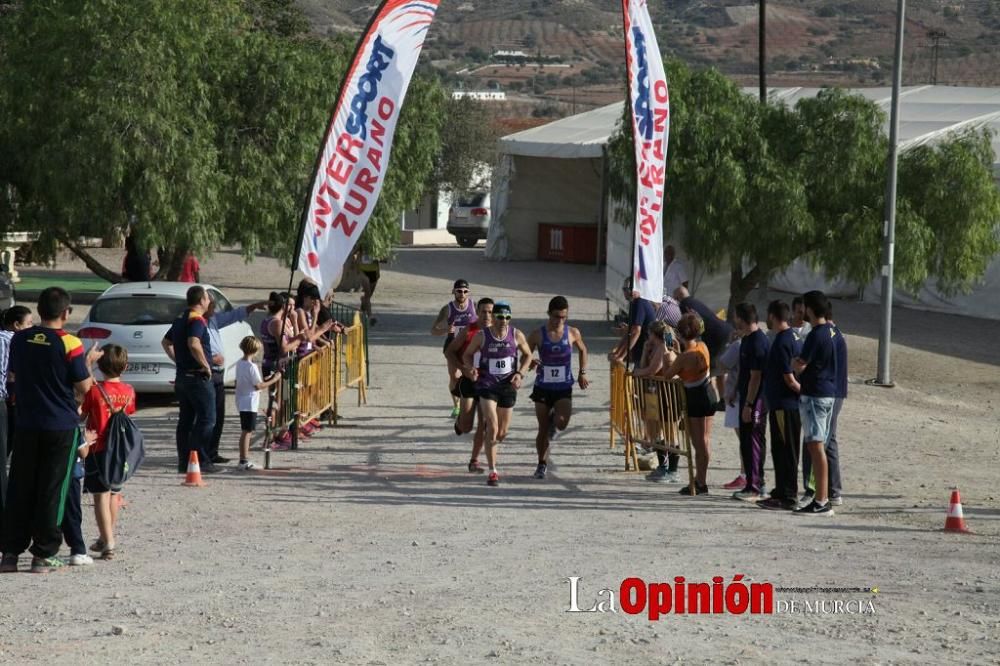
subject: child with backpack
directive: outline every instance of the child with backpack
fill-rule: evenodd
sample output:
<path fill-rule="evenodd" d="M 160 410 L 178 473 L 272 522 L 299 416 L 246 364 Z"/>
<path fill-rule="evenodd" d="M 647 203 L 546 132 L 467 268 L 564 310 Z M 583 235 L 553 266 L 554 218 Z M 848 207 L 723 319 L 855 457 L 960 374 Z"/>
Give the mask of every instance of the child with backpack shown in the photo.
<path fill-rule="evenodd" d="M 82 407 L 88 430 L 96 430 L 97 438 L 85 460 L 84 488 L 94 496 L 95 515 L 100 537 L 90 548 L 99 554 L 101 559 L 110 560 L 115 557 L 115 529 L 118 517 L 119 504 L 117 496 L 121 491 L 121 486 L 108 479 L 105 466 L 107 456 L 116 454 L 108 451 L 109 427 L 113 415 L 120 412 L 129 415 L 135 412 L 136 395 L 133 387 L 119 379 L 128 365 L 128 353 L 122 346 L 110 344 L 103 347 L 103 354 L 97 364 L 104 377 L 103 381 L 94 383 L 85 396 Z M 125 474 L 133 473 L 137 464 Z M 137 446 L 142 447 L 141 437 Z"/>
<path fill-rule="evenodd" d="M 240 415 L 241 431 L 239 446 L 240 461 L 237 469 L 250 470 L 257 468 L 249 459 L 250 444 L 256 425 L 260 404 L 260 390 L 267 388 L 276 383 L 282 376 L 276 371 L 266 380 L 262 379 L 261 371 L 254 359 L 264 349 L 261 341 L 253 336 L 247 336 L 239 344 L 245 356 L 237 362 L 235 395 L 237 409 Z"/>

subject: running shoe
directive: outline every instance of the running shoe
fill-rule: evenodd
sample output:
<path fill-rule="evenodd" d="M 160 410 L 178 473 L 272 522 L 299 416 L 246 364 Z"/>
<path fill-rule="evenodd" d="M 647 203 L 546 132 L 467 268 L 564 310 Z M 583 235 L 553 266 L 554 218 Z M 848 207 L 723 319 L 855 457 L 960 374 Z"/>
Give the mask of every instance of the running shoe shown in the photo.
<path fill-rule="evenodd" d="M 256 465 L 250 461 L 241 461 L 238 465 L 238 469 L 243 471 L 252 470 L 256 469 Z"/>
<path fill-rule="evenodd" d="M 746 488 L 742 490 L 734 492 L 731 497 L 736 500 L 748 502 L 756 502 L 761 499 L 761 495 L 752 489 Z"/>
<path fill-rule="evenodd" d="M 451 418 L 456 418 L 460 415 L 461 411 L 459 406 L 455 405 L 453 408 L 450 415 Z"/>
<path fill-rule="evenodd" d="M 722 486 L 724 490 L 736 490 L 740 489 L 745 488 L 746 484 L 746 479 L 745 474 L 739 474 L 734 480 Z"/>
<path fill-rule="evenodd" d="M 79 566 L 92 565 L 94 561 L 88 554 L 73 554 L 68 559 L 66 563 L 71 566 Z"/>
<path fill-rule="evenodd" d="M 814 497 L 814 492 L 810 491 L 806 491 L 799 499 L 797 503 L 797 508 L 803 508 L 809 505 L 813 501 Z"/>
<path fill-rule="evenodd" d="M 224 464 L 230 462 L 230 459 L 224 457 L 219 455 L 216 455 L 211 458 L 211 462 L 218 464 Z"/>
<path fill-rule="evenodd" d="M 834 516 L 834 511 L 829 502 L 821 505 L 816 501 L 814 500 L 806 506 L 795 509 L 794 514 L 799 515 Z"/>
<path fill-rule="evenodd" d="M 471 473 L 485 473 L 485 468 L 476 460 L 471 460 L 468 465 L 468 471 Z"/>
<path fill-rule="evenodd" d="M 700 486 L 696 484 L 694 494 L 699 495 L 708 494 L 709 490 L 707 485 L 702 485 Z M 679 490 L 679 494 L 684 496 L 688 496 L 692 495 L 691 489 L 690 485 L 685 485 Z"/>
<path fill-rule="evenodd" d="M 18 570 L 18 562 L 19 556 L 14 554 L 3 554 L 0 560 L 0 573 L 16 573 Z"/>
<path fill-rule="evenodd" d="M 533 475 L 535 479 L 546 479 L 546 464 L 538 464 L 535 471 Z"/>
<path fill-rule="evenodd" d="M 646 476 L 647 480 L 655 482 L 663 482 L 667 481 L 668 474 L 669 474 L 667 466 L 659 466 Z"/>
<path fill-rule="evenodd" d="M 63 569 L 66 565 L 63 561 L 57 557 L 52 557 L 44 558 L 36 556 L 32 558 L 30 573 L 51 573 Z"/>
<path fill-rule="evenodd" d="M 838 496 L 834 497 L 829 497 L 829 504 L 832 506 L 840 506 L 843 504 L 843 500 L 842 496 Z"/>
<path fill-rule="evenodd" d="M 771 510 L 782 510 L 791 511 L 795 509 L 796 505 L 795 501 L 772 497 L 757 501 L 756 504 L 759 508 Z"/>
<path fill-rule="evenodd" d="M 491 472 L 488 477 L 487 482 L 487 486 L 497 486 L 500 484 L 500 480 L 499 476 L 497 472 Z"/>

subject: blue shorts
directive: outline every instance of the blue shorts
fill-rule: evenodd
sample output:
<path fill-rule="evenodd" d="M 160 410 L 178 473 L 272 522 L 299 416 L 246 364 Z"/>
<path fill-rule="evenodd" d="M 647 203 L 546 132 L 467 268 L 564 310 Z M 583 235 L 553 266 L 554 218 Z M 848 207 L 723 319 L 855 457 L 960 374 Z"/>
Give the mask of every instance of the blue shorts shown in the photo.
<path fill-rule="evenodd" d="M 802 395 L 799 399 L 799 409 L 801 420 L 803 443 L 825 443 L 828 439 L 836 399 L 832 397 L 816 397 Z"/>

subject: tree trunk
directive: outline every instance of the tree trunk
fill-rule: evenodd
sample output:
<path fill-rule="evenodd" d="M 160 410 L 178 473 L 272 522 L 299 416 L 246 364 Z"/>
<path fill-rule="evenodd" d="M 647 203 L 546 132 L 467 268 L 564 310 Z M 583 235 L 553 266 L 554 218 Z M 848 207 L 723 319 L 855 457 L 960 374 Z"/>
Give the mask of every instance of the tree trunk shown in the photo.
<path fill-rule="evenodd" d="M 123 281 L 120 271 L 111 270 L 105 267 L 90 254 L 84 247 L 80 246 L 78 242 L 69 238 L 62 233 L 56 232 L 56 236 L 57 240 L 70 250 L 74 255 L 81 259 L 89 270 L 99 277 L 111 283 L 119 283 Z"/>
<path fill-rule="evenodd" d="M 735 305 L 745 301 L 750 292 L 756 287 L 759 280 L 760 272 L 759 266 L 754 266 L 749 272 L 744 275 L 742 268 L 742 262 L 736 258 L 731 265 L 730 276 L 730 297 L 727 309 L 727 320 L 732 322 L 734 309 Z"/>
<path fill-rule="evenodd" d="M 179 277 L 188 252 L 188 248 L 159 248 L 157 251 L 159 266 L 154 278 L 159 280 L 176 281 Z"/>

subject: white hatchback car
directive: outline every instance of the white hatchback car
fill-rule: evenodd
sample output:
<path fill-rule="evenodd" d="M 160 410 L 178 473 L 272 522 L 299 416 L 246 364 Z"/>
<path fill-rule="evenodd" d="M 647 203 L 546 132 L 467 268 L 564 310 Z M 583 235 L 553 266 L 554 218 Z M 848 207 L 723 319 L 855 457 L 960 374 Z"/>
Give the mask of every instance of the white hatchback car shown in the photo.
<path fill-rule="evenodd" d="M 99 344 L 118 344 L 129 352 L 129 364 L 122 380 L 132 385 L 138 393 L 168 393 L 174 391 L 175 366 L 163 350 L 161 341 L 173 322 L 186 308 L 186 292 L 193 284 L 181 282 L 165 282 L 154 281 L 115 284 L 100 295 L 91 307 L 77 334 L 88 349 L 95 341 Z M 239 322 L 220 329 L 226 362 L 225 379 L 227 386 L 235 382 L 235 365 L 242 356 L 238 345 L 244 337 L 253 334 L 252 327 L 247 322 Z M 215 303 L 217 312 L 230 312 L 234 307 L 221 291 L 210 285 L 203 285 Z M 102 379 L 99 370 L 95 367 L 95 377 Z"/>

